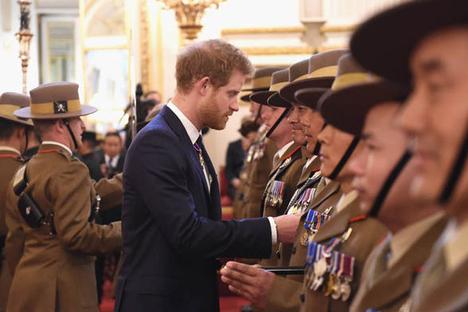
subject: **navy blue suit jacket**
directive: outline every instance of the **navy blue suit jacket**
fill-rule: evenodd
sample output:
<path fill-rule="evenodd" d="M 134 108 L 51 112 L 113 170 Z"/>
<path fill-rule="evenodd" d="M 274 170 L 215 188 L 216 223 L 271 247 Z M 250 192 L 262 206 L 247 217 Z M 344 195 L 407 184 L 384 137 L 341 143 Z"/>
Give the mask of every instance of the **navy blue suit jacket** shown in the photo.
<path fill-rule="evenodd" d="M 122 213 L 123 249 L 123 261 L 116 292 L 116 311 L 219 311 L 217 288 L 217 257 L 243 257 L 266 258 L 271 255 L 271 230 L 267 218 L 236 221 L 221 221 L 220 195 L 215 171 L 204 148 L 204 157 L 213 178 L 210 193 L 196 152 L 181 122 L 169 108 L 165 107 L 156 118 L 140 131 L 128 151 L 124 171 L 124 199 Z"/>

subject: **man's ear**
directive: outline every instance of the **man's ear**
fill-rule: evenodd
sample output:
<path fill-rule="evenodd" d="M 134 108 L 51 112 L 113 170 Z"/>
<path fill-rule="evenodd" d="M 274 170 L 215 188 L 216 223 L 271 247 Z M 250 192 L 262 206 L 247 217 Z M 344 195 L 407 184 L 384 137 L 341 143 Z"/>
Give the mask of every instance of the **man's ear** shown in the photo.
<path fill-rule="evenodd" d="M 195 87 L 202 96 L 208 95 L 207 94 L 211 86 L 209 77 L 206 76 L 200 79 L 195 83 Z"/>

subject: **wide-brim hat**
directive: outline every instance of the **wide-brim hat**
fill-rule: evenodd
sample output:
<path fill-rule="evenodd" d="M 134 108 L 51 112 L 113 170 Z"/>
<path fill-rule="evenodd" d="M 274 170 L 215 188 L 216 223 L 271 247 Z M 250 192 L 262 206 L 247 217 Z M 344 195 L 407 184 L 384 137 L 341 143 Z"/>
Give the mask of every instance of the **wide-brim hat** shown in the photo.
<path fill-rule="evenodd" d="M 308 88 L 330 88 L 336 75 L 337 69 L 337 62 L 340 57 L 349 52 L 346 50 L 332 50 L 330 51 L 324 52 L 313 55 L 308 59 L 297 63 L 290 66 L 290 83 L 281 89 L 280 92 L 281 97 L 290 102 L 295 102 L 295 92 L 301 89 Z"/>
<path fill-rule="evenodd" d="M 78 84 L 67 82 L 55 82 L 42 85 L 30 91 L 30 106 L 15 111 L 15 115 L 22 118 L 41 119 L 62 119 L 83 116 L 91 114 L 97 111 L 97 109 L 91 106 L 81 104 L 78 93 Z"/>
<path fill-rule="evenodd" d="M 289 83 L 289 71 L 286 67 L 286 69 L 278 70 L 272 74 L 270 86 L 268 90 L 264 91 L 255 92 L 251 94 L 250 99 L 252 101 L 264 105 L 273 106 L 277 103 L 271 103 L 268 101 L 271 96 L 277 94 L 279 90 Z M 289 102 L 284 104 L 290 106 Z"/>
<path fill-rule="evenodd" d="M 295 92 L 295 95 L 296 103 L 310 108 L 314 110 L 318 110 L 318 103 L 320 99 L 329 89 L 327 88 L 304 88 L 306 89 L 301 89 Z"/>
<path fill-rule="evenodd" d="M 359 135 L 362 131 L 367 114 L 372 108 L 385 102 L 397 102 L 402 103 L 409 93 L 409 89 L 399 84 L 385 80 L 376 80 L 376 81 L 365 83 L 351 87 L 345 88 L 336 93 L 328 100 L 326 104 L 320 107 L 320 111 L 326 120 L 335 127 L 345 132 L 355 135 Z M 330 90 L 327 92 L 334 92 Z"/>
<path fill-rule="evenodd" d="M 243 101 L 248 102 L 251 100 L 249 98 L 252 93 L 260 91 L 266 91 L 269 89 L 272 75 L 275 72 L 285 68 L 283 67 L 266 67 L 264 68 L 260 68 L 255 71 L 251 81 L 250 87 L 242 89 L 241 92 L 245 93 L 239 98 Z"/>
<path fill-rule="evenodd" d="M 14 112 L 19 109 L 25 107 L 29 106 L 29 101 L 30 101 L 29 97 L 23 94 L 12 92 L 4 92 L 0 97 L 0 118 L 15 122 L 20 124 L 30 126 L 34 126 L 31 120 L 26 118 L 22 118 L 15 115 Z"/>
<path fill-rule="evenodd" d="M 468 4 L 466 0 L 413 0 L 386 10 L 372 17 L 359 26 L 351 38 L 350 45 L 353 56 L 363 67 L 385 78 L 408 84 L 411 80 L 409 65 L 410 56 L 421 41 L 432 33 L 447 27 L 458 25 L 468 25 Z"/>

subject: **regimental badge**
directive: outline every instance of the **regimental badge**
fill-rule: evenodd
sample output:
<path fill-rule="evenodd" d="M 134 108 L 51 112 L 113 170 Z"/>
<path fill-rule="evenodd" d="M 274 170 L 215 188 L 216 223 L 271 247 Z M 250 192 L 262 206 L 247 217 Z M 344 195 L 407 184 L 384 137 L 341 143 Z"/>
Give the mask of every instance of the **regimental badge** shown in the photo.
<path fill-rule="evenodd" d="M 53 102 L 54 108 L 54 113 L 56 114 L 67 113 L 68 111 L 68 105 L 67 101 L 55 101 Z"/>

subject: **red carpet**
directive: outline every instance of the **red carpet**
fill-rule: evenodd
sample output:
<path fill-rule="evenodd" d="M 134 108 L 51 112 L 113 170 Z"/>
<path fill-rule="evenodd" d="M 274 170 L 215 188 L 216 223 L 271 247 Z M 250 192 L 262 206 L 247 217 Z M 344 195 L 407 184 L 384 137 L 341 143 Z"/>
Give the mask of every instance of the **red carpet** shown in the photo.
<path fill-rule="evenodd" d="M 249 302 L 239 297 L 233 296 L 222 296 L 220 299 L 220 308 L 221 312 L 239 312 L 244 305 L 248 304 Z M 104 286 L 104 297 L 102 302 L 100 306 L 100 312 L 113 312 L 114 305 L 114 301 L 111 297 L 111 284 L 107 281 Z"/>

